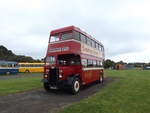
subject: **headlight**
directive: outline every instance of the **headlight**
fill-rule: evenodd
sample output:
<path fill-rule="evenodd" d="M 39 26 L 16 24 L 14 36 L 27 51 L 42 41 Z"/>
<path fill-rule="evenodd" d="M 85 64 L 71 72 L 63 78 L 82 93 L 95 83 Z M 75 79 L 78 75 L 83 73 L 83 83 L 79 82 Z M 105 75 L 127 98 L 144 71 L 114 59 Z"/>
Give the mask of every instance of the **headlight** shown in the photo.
<path fill-rule="evenodd" d="M 44 74 L 44 78 L 48 78 L 48 77 L 47 73 L 45 76 Z"/>
<path fill-rule="evenodd" d="M 62 78 L 64 76 L 61 74 L 59 74 L 59 78 Z"/>

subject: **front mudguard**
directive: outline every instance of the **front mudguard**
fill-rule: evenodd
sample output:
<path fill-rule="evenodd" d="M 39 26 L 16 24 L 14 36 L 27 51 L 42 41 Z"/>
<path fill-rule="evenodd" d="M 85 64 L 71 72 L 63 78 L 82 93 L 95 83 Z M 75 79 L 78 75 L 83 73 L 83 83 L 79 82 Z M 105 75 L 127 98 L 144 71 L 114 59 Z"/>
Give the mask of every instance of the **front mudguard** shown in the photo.
<path fill-rule="evenodd" d="M 73 82 L 75 78 L 79 78 L 79 75 L 75 74 L 76 75 L 70 75 L 67 79 L 67 83 L 68 85 L 72 85 Z"/>

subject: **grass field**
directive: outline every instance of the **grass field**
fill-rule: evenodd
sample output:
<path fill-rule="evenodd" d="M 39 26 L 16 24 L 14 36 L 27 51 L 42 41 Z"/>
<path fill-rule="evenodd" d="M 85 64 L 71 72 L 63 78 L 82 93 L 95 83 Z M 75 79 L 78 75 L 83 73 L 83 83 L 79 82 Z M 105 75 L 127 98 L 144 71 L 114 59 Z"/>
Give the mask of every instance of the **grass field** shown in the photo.
<path fill-rule="evenodd" d="M 92 96 L 87 99 L 81 101 L 63 109 L 58 113 L 150 113 L 150 71 L 138 70 L 121 70 L 117 71 L 111 70 L 107 70 L 105 73 L 107 77 L 112 77 L 117 78 L 116 81 L 111 84 L 110 84 L 102 90 L 96 94 Z"/>
<path fill-rule="evenodd" d="M 38 88 L 42 87 L 41 78 L 42 77 L 28 77 L 26 78 L 20 78 L 8 79 L 0 80 L 0 96 L 9 94 L 14 93 L 21 92 L 29 90 Z"/>

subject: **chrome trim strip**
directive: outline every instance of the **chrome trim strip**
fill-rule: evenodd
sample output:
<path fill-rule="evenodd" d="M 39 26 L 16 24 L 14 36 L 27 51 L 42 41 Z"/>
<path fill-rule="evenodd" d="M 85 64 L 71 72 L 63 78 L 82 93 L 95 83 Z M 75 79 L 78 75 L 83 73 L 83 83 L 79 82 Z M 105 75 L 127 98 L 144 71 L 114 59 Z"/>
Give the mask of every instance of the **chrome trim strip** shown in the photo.
<path fill-rule="evenodd" d="M 88 68 L 83 68 L 81 69 L 85 71 L 90 70 L 96 70 L 105 69 L 101 67 L 102 68 L 98 67 L 86 67 Z"/>

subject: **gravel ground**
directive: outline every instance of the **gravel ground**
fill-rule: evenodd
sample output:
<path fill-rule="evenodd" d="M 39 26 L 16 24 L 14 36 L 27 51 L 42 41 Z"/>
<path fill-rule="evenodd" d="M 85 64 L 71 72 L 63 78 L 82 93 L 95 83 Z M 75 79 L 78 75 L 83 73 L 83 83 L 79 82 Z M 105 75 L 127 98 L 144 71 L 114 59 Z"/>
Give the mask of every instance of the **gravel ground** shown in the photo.
<path fill-rule="evenodd" d="M 0 76 L 0 80 L 3 79 L 7 79 L 20 78 L 31 77 L 42 76 L 44 74 L 42 73 L 20 73 L 16 75 L 4 75 Z"/>
<path fill-rule="evenodd" d="M 0 113 L 53 113 L 57 111 L 59 109 L 64 107 L 65 106 L 70 104 L 81 100 L 87 98 L 87 97 L 92 95 L 99 91 L 103 88 L 108 84 L 114 81 L 114 79 L 112 78 L 106 78 L 104 83 L 103 84 L 103 85 L 96 83 L 94 83 L 83 88 L 81 90 L 77 95 L 72 95 L 68 93 L 65 91 L 59 91 L 59 90 L 51 92 L 46 92 L 43 88 L 37 90 L 25 92 L 23 93 L 13 94 L 5 96 L 0 96 Z"/>

